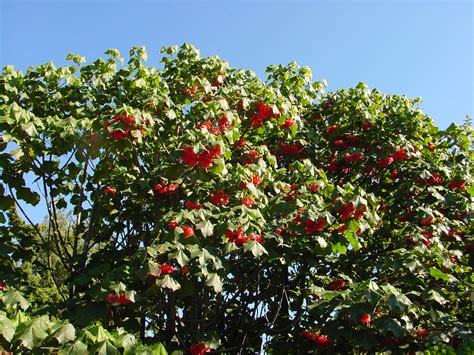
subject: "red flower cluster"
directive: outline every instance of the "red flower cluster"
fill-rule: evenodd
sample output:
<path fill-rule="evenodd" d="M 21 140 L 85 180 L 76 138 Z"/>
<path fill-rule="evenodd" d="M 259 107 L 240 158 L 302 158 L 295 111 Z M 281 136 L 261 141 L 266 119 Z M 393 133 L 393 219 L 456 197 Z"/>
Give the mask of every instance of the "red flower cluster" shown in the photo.
<path fill-rule="evenodd" d="M 402 148 L 394 152 L 391 156 L 392 157 L 394 161 L 401 160 L 409 159 L 410 157 L 406 154 L 407 150 L 406 148 Z"/>
<path fill-rule="evenodd" d="M 307 186 L 314 192 L 315 192 L 319 190 L 320 188 L 321 187 L 317 184 L 315 183 L 311 183 Z"/>
<path fill-rule="evenodd" d="M 443 179 L 440 175 L 436 173 L 432 173 L 430 178 L 426 179 L 421 179 L 423 178 L 418 179 L 417 182 L 422 185 L 431 185 L 429 186 L 443 185 Z"/>
<path fill-rule="evenodd" d="M 333 280 L 327 287 L 329 290 L 336 291 L 343 289 L 346 287 L 346 284 L 344 280 L 340 279 L 335 279 L 337 280 Z"/>
<path fill-rule="evenodd" d="M 241 201 L 243 205 L 244 205 L 248 208 L 252 207 L 255 202 L 253 198 L 248 196 L 241 199 L 243 200 Z"/>
<path fill-rule="evenodd" d="M 168 228 L 170 231 L 174 231 L 176 228 L 177 226 L 178 228 L 178 224 L 177 222 L 173 220 L 172 222 L 171 220 L 168 224 Z"/>
<path fill-rule="evenodd" d="M 0 281 L 0 291 L 3 291 L 7 285 L 6 282 L 2 281 Z"/>
<path fill-rule="evenodd" d="M 190 237 L 194 235 L 194 231 L 192 227 L 188 226 L 181 226 L 181 228 L 183 231 L 184 237 L 186 238 Z"/>
<path fill-rule="evenodd" d="M 363 206 L 356 210 L 355 214 L 354 215 L 354 220 L 357 221 L 365 215 L 366 210 L 366 206 L 364 204 Z"/>
<path fill-rule="evenodd" d="M 229 202 L 229 197 L 225 192 L 221 191 L 217 191 L 213 193 L 212 193 L 209 198 L 210 202 L 217 206 L 224 206 L 228 204 Z"/>
<path fill-rule="evenodd" d="M 299 142 L 297 143 L 292 145 L 284 143 L 280 144 L 278 149 L 277 152 L 278 155 L 287 156 L 296 156 L 302 153 L 303 149 L 303 146 Z"/>
<path fill-rule="evenodd" d="M 315 343 L 318 348 L 323 349 L 327 349 L 332 345 L 332 341 L 327 338 L 326 336 L 318 334 L 320 333 L 318 332 L 314 332 L 314 333 L 307 331 L 309 330 L 304 330 L 306 331 L 303 331 L 302 335 L 309 340 Z"/>
<path fill-rule="evenodd" d="M 326 129 L 326 133 L 327 135 L 331 135 L 334 131 L 338 130 L 340 127 L 340 126 L 336 124 L 331 126 L 330 126 Z"/>
<path fill-rule="evenodd" d="M 364 157 L 364 155 L 363 154 L 355 153 L 346 153 L 345 157 L 344 155 L 344 160 L 347 162 L 354 162 L 362 160 Z"/>
<path fill-rule="evenodd" d="M 250 150 L 245 153 L 246 157 L 244 164 L 248 165 L 253 163 L 256 160 L 260 158 L 260 154 L 255 150 Z"/>
<path fill-rule="evenodd" d="M 349 202 L 342 205 L 339 211 L 339 213 L 341 216 L 342 221 L 345 221 L 351 217 L 352 215 L 356 210 L 355 206 L 354 206 L 353 202 Z"/>
<path fill-rule="evenodd" d="M 369 324 L 371 321 L 371 316 L 368 314 L 365 313 L 361 315 L 359 321 L 361 322 L 359 323 L 365 324 Z"/>
<path fill-rule="evenodd" d="M 377 165 L 381 168 L 387 167 L 388 166 L 392 164 L 394 160 L 393 157 L 389 157 L 385 158 L 382 158 L 377 160 Z"/>
<path fill-rule="evenodd" d="M 165 275 L 172 274 L 175 270 L 173 266 L 165 263 L 161 265 L 160 270 L 160 275 Z"/>
<path fill-rule="evenodd" d="M 195 167 L 198 163 L 203 169 L 207 169 L 212 167 L 215 158 L 219 157 L 222 153 L 219 144 L 214 147 L 206 146 L 206 150 L 198 155 L 195 153 L 193 148 L 191 147 L 184 148 L 181 157 L 183 163 L 191 167 Z"/>
<path fill-rule="evenodd" d="M 294 124 L 294 120 L 291 118 L 287 119 L 286 119 L 284 123 L 281 126 L 280 124 L 280 128 L 284 129 L 291 128 Z"/>
<path fill-rule="evenodd" d="M 327 220 L 325 217 L 321 217 L 316 221 L 309 219 L 305 221 L 304 221 L 303 225 L 305 229 L 305 233 L 308 234 L 312 234 L 316 232 L 321 232 L 328 224 Z"/>
<path fill-rule="evenodd" d="M 188 349 L 191 355 L 203 355 L 206 353 L 210 352 L 211 349 L 206 346 L 205 344 L 201 343 L 197 344 L 194 344 L 189 347 L 189 349 Z"/>
<path fill-rule="evenodd" d="M 418 336 L 422 338 L 427 336 L 429 333 L 426 329 L 420 328 L 419 327 L 416 331 L 418 335 Z"/>
<path fill-rule="evenodd" d="M 349 145 L 344 141 L 340 139 L 333 141 L 332 144 L 335 145 L 337 150 L 342 150 L 340 151 L 347 150 L 349 147 Z"/>
<path fill-rule="evenodd" d="M 119 295 L 113 294 L 111 293 L 106 296 L 106 301 L 110 303 L 126 304 L 130 304 L 133 303 L 132 301 L 128 299 L 126 294 L 127 293 L 123 292 Z"/>
<path fill-rule="evenodd" d="M 188 209 L 192 210 L 197 209 L 202 209 L 204 206 L 200 203 L 190 201 L 186 201 L 184 204 L 184 206 Z"/>
<path fill-rule="evenodd" d="M 230 230 L 226 230 L 225 234 L 229 242 L 239 244 L 237 245 L 242 245 L 246 243 L 248 241 L 248 237 L 244 234 L 244 230 L 240 228 L 234 231 Z"/>
<path fill-rule="evenodd" d="M 117 115 L 111 120 L 104 123 L 104 127 L 106 132 L 112 139 L 119 140 L 123 140 L 127 138 L 132 138 L 132 131 L 141 128 L 134 126 L 136 122 L 134 116 L 129 116 L 125 111 L 121 115 Z M 116 129 L 110 132 L 109 126 L 110 126 L 119 122 L 123 125 L 125 129 Z"/>
<path fill-rule="evenodd" d="M 170 194 L 175 193 L 179 186 L 178 184 L 174 184 L 172 183 L 165 185 L 165 182 L 162 178 L 162 184 L 157 184 L 152 187 L 152 189 L 155 193 L 160 194 Z"/>
<path fill-rule="evenodd" d="M 448 185 L 448 189 L 451 190 L 460 189 L 458 190 L 464 191 L 466 190 L 465 181 L 466 180 L 452 180 Z"/>
<path fill-rule="evenodd" d="M 255 105 L 257 112 L 249 118 L 252 120 L 252 126 L 253 128 L 257 128 L 261 126 L 264 120 L 274 117 L 278 117 L 279 116 L 274 114 L 272 108 L 263 103 L 260 102 Z"/>
<path fill-rule="evenodd" d="M 118 193 L 116 189 L 112 187 L 107 186 L 104 191 L 105 194 L 107 195 L 116 196 Z"/>

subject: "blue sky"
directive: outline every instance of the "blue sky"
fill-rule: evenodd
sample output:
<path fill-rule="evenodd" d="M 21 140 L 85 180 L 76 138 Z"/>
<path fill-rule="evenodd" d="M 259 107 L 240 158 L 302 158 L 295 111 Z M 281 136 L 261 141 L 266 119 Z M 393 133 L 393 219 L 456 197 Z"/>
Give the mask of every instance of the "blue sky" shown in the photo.
<path fill-rule="evenodd" d="M 108 48 L 117 48 L 125 55 L 132 45 L 145 45 L 149 52 L 149 64 L 156 64 L 159 59 L 159 47 L 189 42 L 200 48 L 203 55 L 217 55 L 229 61 L 231 66 L 251 69 L 263 78 L 265 67 L 270 64 L 285 64 L 292 60 L 311 67 L 316 80 L 327 79 L 330 90 L 351 87 L 362 81 L 385 92 L 423 98 L 422 108 L 443 129 L 452 122 L 461 123 L 466 114 L 473 114 L 473 2 L 468 0 L 426 1 L 422 0 L 400 1 L 358 1 L 354 0 L 338 1 L 150 1 L 137 0 L 131 1 L 44 1 L 0 0 L 1 6 L 0 28 L 1 32 L 0 66 L 11 64 L 20 69 L 52 60 L 57 65 L 63 64 L 67 53 L 72 52 L 83 55 L 89 60 L 97 59 Z"/>
<path fill-rule="evenodd" d="M 56 65 L 64 64 L 67 53 L 81 54 L 91 61 L 102 55 L 107 48 L 117 48 L 125 55 L 133 45 L 144 45 L 148 48 L 150 66 L 159 62 L 159 49 L 163 46 L 189 42 L 200 48 L 203 55 L 218 55 L 235 67 L 251 69 L 263 79 L 266 66 L 273 64 L 285 64 L 293 60 L 312 68 L 315 80 L 327 79 L 330 91 L 350 87 L 362 81 L 385 92 L 423 98 L 422 108 L 443 129 L 453 122 L 461 123 L 467 114 L 473 115 L 473 2 L 469 0 L 426 1 L 422 0 L 333 1 L 224 1 L 146 1 L 142 0 L 118 1 L 46 1 L 0 0 L 0 67 L 12 63 L 18 70 L 52 60 Z M 45 214 L 45 210 L 31 208 L 34 220 L 38 223 Z"/>

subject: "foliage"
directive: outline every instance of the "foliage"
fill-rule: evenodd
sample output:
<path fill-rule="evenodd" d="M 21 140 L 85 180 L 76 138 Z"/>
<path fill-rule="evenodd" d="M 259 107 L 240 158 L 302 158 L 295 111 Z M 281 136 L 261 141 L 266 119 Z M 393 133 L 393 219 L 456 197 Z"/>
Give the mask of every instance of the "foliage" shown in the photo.
<path fill-rule="evenodd" d="M 312 82 L 311 71 L 294 63 L 268 67 L 266 83 L 249 71 L 235 69 L 216 57 L 202 58 L 194 46 L 164 47 L 161 67 L 148 67 L 145 48 L 133 47 L 126 66 L 116 49 L 105 52 L 109 57 L 87 64 L 81 56 L 69 55 L 72 65 L 56 68 L 52 63 L 30 68 L 24 74 L 8 65 L 0 78 L 0 154 L 1 204 L 0 277 L 7 283 L 1 300 L 20 289 L 33 304 L 30 316 L 10 305 L 3 314 L 4 330 L 0 343 L 7 351 L 54 346 L 66 352 L 128 352 L 123 340 L 146 351 L 187 351 L 198 355 L 210 350 L 282 353 L 373 351 L 469 351 L 472 347 L 472 250 L 472 130 L 469 122 L 440 131 L 417 106 L 420 100 L 385 94 L 359 83 L 355 88 L 324 94 L 324 82 Z M 31 291 L 31 277 L 25 281 L 25 268 L 34 254 L 33 272 L 54 281 L 56 298 L 48 302 Z M 27 214 L 24 205 L 46 205 L 46 223 L 37 226 Z M 14 216 L 16 207 L 28 224 Z"/>

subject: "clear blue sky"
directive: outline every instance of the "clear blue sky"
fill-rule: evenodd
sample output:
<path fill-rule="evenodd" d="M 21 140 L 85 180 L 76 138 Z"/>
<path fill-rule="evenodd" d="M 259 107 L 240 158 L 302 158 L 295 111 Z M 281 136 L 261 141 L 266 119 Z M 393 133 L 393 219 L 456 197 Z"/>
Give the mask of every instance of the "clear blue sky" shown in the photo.
<path fill-rule="evenodd" d="M 145 45 L 149 53 L 149 64 L 157 63 L 159 47 L 189 42 L 200 48 L 203 55 L 217 55 L 229 61 L 231 66 L 252 69 L 262 78 L 266 66 L 270 64 L 285 64 L 292 60 L 311 67 L 316 80 L 327 79 L 330 91 L 353 86 L 362 81 L 387 93 L 403 94 L 410 97 L 421 96 L 423 100 L 422 108 L 443 128 L 454 122 L 461 123 L 466 114 L 473 115 L 473 2 L 469 0 L 426 1 L 422 0 L 399 1 L 391 0 L 357 1 L 353 0 L 339 1 L 224 1 L 146 1 L 140 0 L 118 1 L 42 1 L 0 0 L 1 6 L 0 28 L 1 34 L 0 66 L 11 64 L 20 69 L 52 60 L 57 65 L 63 64 L 67 53 L 72 52 L 83 55 L 89 60 L 97 59 L 108 48 L 117 48 L 125 55 L 132 45 Z"/>
<path fill-rule="evenodd" d="M 354 0 L 300 1 L 296 0 L 278 1 L 227 1 L 223 0 L 207 1 L 154 1 L 132 0 L 126 1 L 44 1 L 0 0 L 0 29 L 1 33 L 0 66 L 11 64 L 20 69 L 52 60 L 57 65 L 64 64 L 66 55 L 71 52 L 83 55 L 89 60 L 94 60 L 109 48 L 117 48 L 125 55 L 133 45 L 146 45 L 149 55 L 149 64 L 158 64 L 159 50 L 162 46 L 189 42 L 200 48 L 203 55 L 218 55 L 235 67 L 252 69 L 263 79 L 266 66 L 270 64 L 286 64 L 292 60 L 312 68 L 315 80 L 327 79 L 330 90 L 351 87 L 362 81 L 385 92 L 423 98 L 422 108 L 443 129 L 453 122 L 461 123 L 466 114 L 473 115 L 473 3 L 469 0 L 426 1 L 422 0 L 391 1 L 387 0 L 361 1 Z M 41 207 L 27 208 L 37 223 L 46 212 Z"/>

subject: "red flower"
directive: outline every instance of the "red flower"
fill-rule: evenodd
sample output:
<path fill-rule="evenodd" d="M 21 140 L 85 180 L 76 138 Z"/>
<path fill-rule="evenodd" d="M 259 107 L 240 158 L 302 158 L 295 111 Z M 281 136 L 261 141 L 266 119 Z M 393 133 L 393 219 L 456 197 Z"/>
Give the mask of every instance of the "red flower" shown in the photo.
<path fill-rule="evenodd" d="M 314 192 L 319 190 L 320 186 L 315 183 L 311 183 L 308 185 L 311 190 L 314 191 Z"/>
<path fill-rule="evenodd" d="M 343 221 L 345 221 L 351 217 L 352 213 L 356 210 L 352 201 L 347 203 L 343 204 L 339 211 L 340 214 Z"/>
<path fill-rule="evenodd" d="M 180 270 L 181 274 L 185 275 L 189 273 L 190 272 L 189 267 L 185 265 L 186 266 L 183 266 Z"/>
<path fill-rule="evenodd" d="M 395 180 L 399 178 L 400 176 L 399 171 L 396 169 L 395 169 L 391 171 L 391 175 L 390 176 L 392 180 Z"/>
<path fill-rule="evenodd" d="M 434 151 L 436 147 L 437 146 L 432 143 L 430 143 L 427 145 L 427 149 L 431 151 Z"/>
<path fill-rule="evenodd" d="M 192 147 L 189 147 L 184 149 L 182 154 L 181 159 L 183 162 L 185 164 L 191 167 L 193 167 L 197 165 L 199 158 L 197 154 L 194 151 Z"/>
<path fill-rule="evenodd" d="M 207 129 L 211 128 L 212 124 L 212 122 L 210 121 L 205 121 L 201 123 L 196 126 L 196 129 L 201 129 L 205 128 Z"/>
<path fill-rule="evenodd" d="M 467 190 L 466 189 L 465 184 L 465 180 L 452 180 L 448 185 L 448 189 L 451 190 L 459 189 L 463 191 Z"/>
<path fill-rule="evenodd" d="M 258 112 L 249 118 L 252 120 L 252 127 L 255 128 L 260 127 L 264 120 L 265 120 L 272 117 L 276 117 L 273 113 L 273 112 L 272 108 L 268 106 L 264 103 L 256 103 L 256 108 Z"/>
<path fill-rule="evenodd" d="M 366 130 L 372 127 L 372 123 L 368 121 L 366 121 L 361 124 L 361 129 Z"/>
<path fill-rule="evenodd" d="M 433 224 L 434 221 L 432 217 L 428 217 L 424 218 L 421 218 L 419 221 L 419 225 L 422 226 L 428 226 L 432 224 Z"/>
<path fill-rule="evenodd" d="M 246 141 L 245 138 L 240 138 L 235 144 L 235 146 L 241 148 L 239 147 L 244 147 L 246 145 Z"/>
<path fill-rule="evenodd" d="M 185 239 L 186 238 L 190 237 L 194 235 L 194 231 L 192 227 L 188 226 L 184 226 L 180 227 L 182 228 L 184 235 Z"/>
<path fill-rule="evenodd" d="M 218 125 L 219 129 L 221 132 L 226 130 L 226 129 L 230 127 L 230 124 L 228 119 L 228 115 L 226 114 L 225 114 L 219 118 L 218 121 Z"/>
<path fill-rule="evenodd" d="M 406 148 L 402 148 L 393 153 L 391 156 L 394 160 L 394 161 L 407 159 L 411 158 L 407 155 L 406 154 L 407 150 Z"/>
<path fill-rule="evenodd" d="M 160 275 L 165 275 L 172 274 L 175 270 L 173 266 L 165 263 L 161 265 L 160 270 L 161 271 Z"/>
<path fill-rule="evenodd" d="M 254 240 L 258 242 L 259 243 L 263 243 L 263 239 L 264 240 L 263 236 L 252 233 L 249 236 L 249 238 L 250 240 Z"/>
<path fill-rule="evenodd" d="M 422 337 L 422 338 L 427 336 L 429 333 L 426 329 L 420 328 L 419 327 L 416 331 L 418 335 L 418 336 Z"/>
<path fill-rule="evenodd" d="M 132 116 L 127 115 L 127 113 L 126 112 L 122 112 L 121 117 L 120 115 L 120 120 L 123 125 L 127 126 L 131 126 L 135 125 L 136 122 L 134 117 Z"/>
<path fill-rule="evenodd" d="M 106 187 L 104 191 L 105 194 L 107 195 L 116 196 L 117 194 L 117 190 L 114 188 L 110 187 Z"/>
<path fill-rule="evenodd" d="M 330 162 L 325 168 L 325 170 L 330 171 L 337 171 L 340 167 L 340 166 L 337 162 L 333 161 L 335 162 Z"/>
<path fill-rule="evenodd" d="M 359 221 L 359 219 L 365 215 L 366 210 L 366 206 L 364 205 L 356 211 L 354 215 L 354 219 L 355 221 Z"/>
<path fill-rule="evenodd" d="M 369 324 L 371 321 L 371 316 L 368 314 L 362 314 L 360 317 L 360 323 L 365 324 Z"/>
<path fill-rule="evenodd" d="M 279 127 L 283 129 L 284 129 L 292 127 L 294 124 L 294 120 L 291 118 L 287 119 L 286 119 L 284 123 Z"/>
<path fill-rule="evenodd" d="M 200 344 L 194 344 L 189 347 L 189 349 L 188 349 L 191 355 L 202 355 L 206 353 L 210 352 L 210 350 L 207 346 L 202 343 L 198 343 Z"/>
<path fill-rule="evenodd" d="M 260 185 L 262 181 L 262 178 L 259 176 L 255 174 L 252 177 L 252 183 L 256 186 Z"/>
<path fill-rule="evenodd" d="M 327 287 L 329 290 L 336 291 L 340 290 L 346 287 L 346 285 L 345 281 L 341 279 L 336 279 L 338 280 L 333 280 Z"/>
<path fill-rule="evenodd" d="M 298 155 L 303 151 L 303 147 L 299 144 L 290 145 L 285 143 L 281 143 L 279 147 L 277 153 L 277 154 L 285 156 L 291 156 Z"/>
<path fill-rule="evenodd" d="M 168 228 L 170 231 L 174 231 L 178 225 L 178 223 L 177 222 L 173 220 L 172 222 L 171 220 L 168 224 Z"/>
<path fill-rule="evenodd" d="M 340 128 L 340 126 L 336 124 L 335 125 L 329 126 L 326 130 L 326 134 L 329 135 L 330 135 L 335 131 Z"/>
<path fill-rule="evenodd" d="M 345 142 L 344 141 L 339 139 L 340 140 L 337 140 L 333 141 L 333 145 L 335 145 L 337 150 L 345 150 L 349 148 L 349 145 Z"/>
<path fill-rule="evenodd" d="M 202 209 L 204 206 L 202 204 L 190 201 L 186 201 L 184 205 L 186 208 L 191 210 L 198 209 Z"/>
<path fill-rule="evenodd" d="M 153 191 L 159 194 L 171 194 L 175 192 L 179 187 L 179 185 L 177 184 L 169 184 L 167 185 L 157 184 L 152 187 L 152 189 Z"/>
<path fill-rule="evenodd" d="M 243 245 L 244 244 L 248 241 L 248 237 L 244 235 L 244 233 L 243 229 L 240 228 L 235 231 L 227 230 L 225 233 L 226 237 L 228 238 L 229 242 L 233 242 L 239 245 Z"/>
<path fill-rule="evenodd" d="M 349 162 L 353 162 L 361 160 L 364 158 L 363 154 L 355 153 L 346 153 L 346 155 L 344 157 L 345 161 Z"/>
<path fill-rule="evenodd" d="M 109 303 L 116 303 L 118 298 L 118 296 L 114 294 L 111 293 L 106 296 L 106 301 Z"/>
<path fill-rule="evenodd" d="M 322 217 L 315 221 L 314 221 L 310 219 L 306 220 L 303 224 L 305 228 L 305 233 L 308 234 L 312 234 L 316 232 L 321 232 L 326 227 L 328 223 L 326 218 Z"/>
<path fill-rule="evenodd" d="M 113 130 L 115 131 L 108 132 L 110 137 L 113 139 L 118 140 L 123 140 L 128 137 L 129 130 L 128 132 L 128 130 L 124 132 L 125 131 L 119 130 Z"/>
<path fill-rule="evenodd" d="M 6 282 L 2 281 L 0 281 L 0 291 L 3 291 L 7 285 Z"/>
<path fill-rule="evenodd" d="M 225 193 L 222 191 L 217 191 L 212 194 L 211 194 L 209 198 L 210 202 L 217 206 L 221 206 L 220 205 L 224 206 L 228 204 L 229 202 L 229 196 Z"/>
<path fill-rule="evenodd" d="M 123 292 L 118 296 L 118 298 L 116 302 L 120 304 L 129 304 L 133 303 L 132 301 L 128 299 L 126 294 L 127 293 Z"/>
<path fill-rule="evenodd" d="M 323 349 L 328 349 L 332 344 L 332 343 L 326 336 L 318 334 L 320 333 L 318 332 L 313 333 L 306 330 L 304 331 L 303 331 L 302 335 L 309 340 L 315 343 L 318 348 Z"/>
<path fill-rule="evenodd" d="M 200 166 L 204 169 L 208 169 L 208 168 L 212 167 L 214 159 L 214 158 L 210 153 L 206 151 L 207 152 L 202 152 L 198 157 L 198 162 Z"/>
<path fill-rule="evenodd" d="M 242 202 L 242 204 L 249 208 L 255 203 L 254 199 L 251 197 L 244 197 L 241 202 Z"/>
<path fill-rule="evenodd" d="M 394 159 L 392 157 L 388 157 L 386 158 L 378 159 L 377 162 L 378 166 L 382 168 L 386 167 L 393 163 Z"/>
<path fill-rule="evenodd" d="M 441 185 L 443 184 L 443 180 L 441 176 L 440 175 L 436 173 L 432 173 L 432 176 L 424 182 L 428 185 L 434 186 L 435 185 Z"/>

